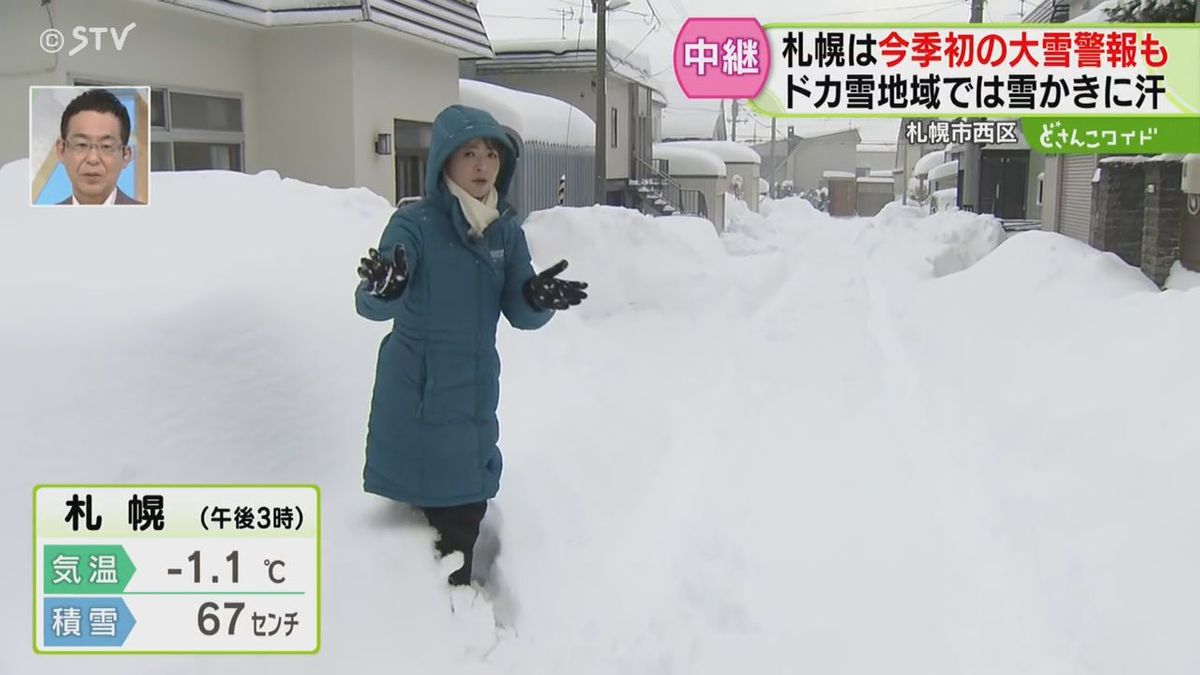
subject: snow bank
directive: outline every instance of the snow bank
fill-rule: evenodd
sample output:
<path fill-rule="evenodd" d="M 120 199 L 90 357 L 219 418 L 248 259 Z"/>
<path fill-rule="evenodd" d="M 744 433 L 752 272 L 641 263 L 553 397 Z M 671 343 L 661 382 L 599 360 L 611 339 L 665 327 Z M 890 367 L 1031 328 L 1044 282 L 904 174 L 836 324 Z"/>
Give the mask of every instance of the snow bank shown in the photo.
<path fill-rule="evenodd" d="M 539 260 L 566 258 L 571 266 L 562 278 L 579 278 L 589 281 L 589 300 L 574 312 L 578 316 L 590 318 L 630 311 L 698 311 L 721 290 L 714 271 L 721 269 L 724 253 L 709 221 L 701 218 L 680 216 L 652 218 L 632 210 L 614 207 L 595 206 L 586 208 L 556 208 L 532 213 L 524 224 L 533 254 Z"/>
<path fill-rule="evenodd" d="M 588 280 L 590 299 L 532 333 L 501 326 L 503 487 L 485 522 L 504 542 L 488 592 L 515 629 L 487 658 L 466 656 L 431 554 L 432 533 L 417 514 L 361 493 L 362 451 L 377 347 L 388 326 L 356 317 L 351 300 L 357 262 L 393 210 L 374 193 L 309 185 L 268 172 L 155 174 L 155 205 L 145 210 L 26 208 L 28 164 L 0 166 L 0 440 L 9 451 L 0 491 L 4 530 L 28 533 L 29 489 L 39 482 L 320 483 L 323 507 L 323 643 L 315 657 L 264 657 L 87 659 L 95 675 L 375 672 L 402 667 L 419 673 L 696 673 L 761 672 L 1073 675 L 1190 675 L 1200 671 L 1192 608 L 1200 605 L 1197 476 L 1191 383 L 1200 380 L 1200 293 L 1163 292 L 1118 259 L 1056 234 L 1029 231 L 1006 239 L 994 218 L 959 212 L 928 216 L 893 203 L 873 218 L 831 219 L 798 198 L 769 201 L 759 215 L 730 198 L 733 230 L 719 239 L 702 219 L 646 217 L 618 208 L 554 209 L 533 214 L 525 225 L 537 269 L 569 259 L 563 278 Z M 14 602 L 1 611 L 0 672 L 66 674 L 81 664 L 36 656 L 28 646 L 29 604 Z M 0 559 L 0 576 L 29 580 L 28 556 Z"/>
<path fill-rule="evenodd" d="M 1179 261 L 1175 261 L 1172 265 L 1164 287 L 1168 289 L 1184 291 L 1200 287 L 1200 273 L 1186 269 Z"/>
<path fill-rule="evenodd" d="M 1027 607 L 1049 625 L 1070 626 L 1069 644 L 1046 672 L 1114 674 L 1129 670 L 1183 674 L 1200 668 L 1200 653 L 1171 608 L 1200 602 L 1200 585 L 1187 577 L 1200 559 L 1200 543 L 1175 533 L 1195 530 L 1200 520 L 1193 488 L 1178 473 L 1196 471 L 1194 445 L 1173 421 L 1192 418 L 1190 388 L 1198 369 L 1183 357 L 1200 335 L 1200 298 L 1191 293 L 1161 293 L 1137 271 L 1114 257 L 1057 234 L 1033 231 L 1015 235 L 972 269 L 920 287 L 896 328 L 904 343 L 906 371 L 914 374 L 905 386 L 918 397 L 922 423 L 939 427 L 943 438 L 952 439 L 964 495 L 948 487 L 939 498 L 988 515 L 978 543 L 991 553 L 990 569 L 1006 568 L 1005 579 L 1024 579 Z M 1042 672 L 1030 664 L 1017 672 Z"/>
<path fill-rule="evenodd" d="M 485 82 L 463 79 L 459 79 L 461 104 L 487 110 L 502 124 L 514 130 L 527 142 L 532 141 L 583 148 L 592 148 L 595 142 L 595 125 L 587 114 L 566 102 L 546 96 L 511 89 Z"/>

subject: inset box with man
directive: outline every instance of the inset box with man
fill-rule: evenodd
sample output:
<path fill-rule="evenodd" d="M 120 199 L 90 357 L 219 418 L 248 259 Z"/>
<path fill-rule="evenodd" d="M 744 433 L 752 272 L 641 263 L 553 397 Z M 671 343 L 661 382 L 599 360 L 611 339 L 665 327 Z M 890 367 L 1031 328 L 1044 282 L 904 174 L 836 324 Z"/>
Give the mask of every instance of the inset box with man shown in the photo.
<path fill-rule="evenodd" d="M 120 205 L 143 206 L 149 204 L 149 105 L 150 87 L 117 87 L 107 88 L 34 86 L 30 90 L 30 146 L 31 168 L 38 168 L 31 177 L 32 205 Z"/>

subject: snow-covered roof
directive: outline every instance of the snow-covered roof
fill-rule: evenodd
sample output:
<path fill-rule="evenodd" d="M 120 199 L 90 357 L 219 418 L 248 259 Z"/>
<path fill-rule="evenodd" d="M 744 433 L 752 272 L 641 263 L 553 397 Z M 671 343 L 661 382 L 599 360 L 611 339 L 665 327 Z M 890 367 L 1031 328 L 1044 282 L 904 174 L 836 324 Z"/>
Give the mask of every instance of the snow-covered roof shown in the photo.
<path fill-rule="evenodd" d="M 578 39 L 574 36 L 567 38 L 532 38 L 498 39 L 491 42 L 495 54 L 526 52 L 548 52 L 558 54 L 565 54 L 571 52 L 591 52 L 594 56 L 596 43 L 594 35 L 586 32 Z M 606 42 L 610 65 L 622 62 L 647 73 L 651 72 L 651 63 L 644 53 L 631 50 L 629 46 L 609 37 Z"/>
<path fill-rule="evenodd" d="M 928 180 L 933 181 L 956 174 L 958 170 L 958 161 L 945 162 L 936 166 L 928 172 Z"/>
<path fill-rule="evenodd" d="M 894 180 L 890 177 L 868 176 L 860 176 L 856 178 L 858 183 L 883 184 L 893 184 Z"/>
<path fill-rule="evenodd" d="M 1069 20 L 1067 23 L 1110 23 L 1106 10 L 1110 8 L 1115 8 L 1120 2 L 1120 0 L 1106 0 L 1090 10 L 1080 15 Z"/>
<path fill-rule="evenodd" d="M 525 38 L 492 40 L 491 46 L 497 57 L 493 64 L 498 67 L 517 66 L 523 63 L 528 67 L 564 69 L 570 65 L 587 69 L 595 64 L 596 41 L 594 35 L 583 35 L 578 38 Z M 631 49 L 617 40 L 607 39 L 607 64 L 611 72 L 646 86 L 662 95 L 663 87 L 653 76 L 649 59 L 642 53 Z M 551 54 L 558 57 L 548 61 L 545 57 L 538 59 L 537 54 Z"/>
<path fill-rule="evenodd" d="M 744 163 L 761 164 L 762 158 L 753 148 L 733 141 L 699 140 L 692 141 L 673 141 L 666 144 L 704 150 L 713 153 L 726 163 Z"/>
<path fill-rule="evenodd" d="M 874 169 L 870 170 L 868 175 L 872 176 L 881 177 L 885 177 L 891 180 L 894 175 L 894 170 L 890 169 Z"/>
<path fill-rule="evenodd" d="M 896 153 L 897 149 L 897 145 L 893 143 L 859 143 L 856 147 L 856 152 L 861 153 Z"/>
<path fill-rule="evenodd" d="M 367 22 L 392 31 L 397 39 L 421 40 L 450 48 L 460 56 L 477 57 L 490 57 L 492 53 L 486 31 L 474 2 L 463 0 L 448 3 L 443 0 L 396 0 L 360 2 L 317 0 L 160 0 L 166 4 L 176 5 L 260 26 L 269 27 Z"/>
<path fill-rule="evenodd" d="M 923 155 L 915 164 L 912 171 L 912 175 L 928 174 L 931 169 L 945 162 L 946 151 L 938 150 Z"/>
<path fill-rule="evenodd" d="M 670 174 L 676 176 L 700 176 L 723 177 L 727 176 L 725 164 L 719 156 L 707 151 L 693 148 L 681 147 L 674 143 L 656 143 L 653 147 L 653 159 L 663 159 L 668 161 Z"/>
<path fill-rule="evenodd" d="M 463 79 L 459 79 L 460 103 L 488 111 L 501 123 L 519 134 L 525 142 L 538 141 L 546 143 L 576 147 L 593 147 L 595 140 L 595 125 L 585 113 L 566 102 L 550 97 L 511 89 L 485 82 Z"/>
<path fill-rule="evenodd" d="M 856 178 L 855 173 L 845 171 L 827 170 L 821 175 L 825 178 Z"/>

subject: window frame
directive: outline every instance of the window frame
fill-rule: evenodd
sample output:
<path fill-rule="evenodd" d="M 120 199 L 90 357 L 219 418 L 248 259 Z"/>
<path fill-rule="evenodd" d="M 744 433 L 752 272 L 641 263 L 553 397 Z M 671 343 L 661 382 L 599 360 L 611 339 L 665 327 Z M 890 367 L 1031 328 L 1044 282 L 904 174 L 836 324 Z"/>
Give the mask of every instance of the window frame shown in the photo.
<path fill-rule="evenodd" d="M 238 172 L 246 173 L 248 160 L 246 152 L 246 117 L 245 96 L 241 93 L 195 87 L 148 83 L 128 84 L 118 80 L 85 75 L 68 74 L 73 86 L 87 87 L 126 86 L 149 86 L 151 90 L 150 115 L 153 121 L 153 100 L 155 91 L 163 95 L 163 125 L 150 125 L 150 146 L 151 170 L 176 171 L 175 142 L 204 143 L 219 145 L 237 145 L 240 164 Z M 236 100 L 239 104 L 242 130 L 230 131 L 174 128 L 170 97 L 173 92 L 192 95 Z M 163 169 L 153 165 L 153 147 L 155 143 L 168 143 L 171 168 Z"/>

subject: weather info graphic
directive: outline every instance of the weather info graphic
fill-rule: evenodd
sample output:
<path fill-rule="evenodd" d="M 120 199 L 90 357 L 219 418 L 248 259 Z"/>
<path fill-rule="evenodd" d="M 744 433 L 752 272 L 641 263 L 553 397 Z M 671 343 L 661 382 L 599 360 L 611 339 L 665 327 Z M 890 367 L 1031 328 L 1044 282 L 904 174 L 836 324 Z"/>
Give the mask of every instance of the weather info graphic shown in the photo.
<path fill-rule="evenodd" d="M 178 485 L 68 486 L 38 486 L 34 491 L 34 645 L 37 652 L 200 653 L 316 653 L 320 643 L 319 558 L 319 492 L 315 486 L 182 486 Z"/>

